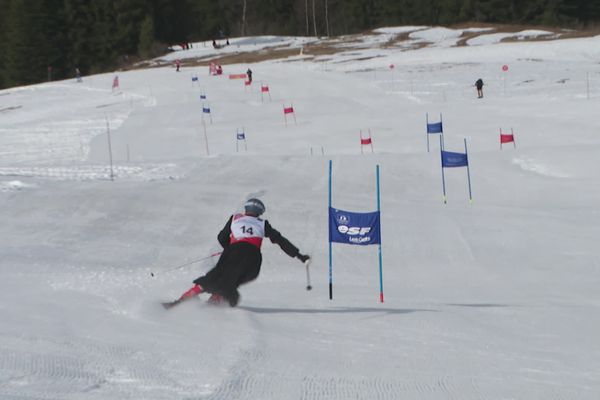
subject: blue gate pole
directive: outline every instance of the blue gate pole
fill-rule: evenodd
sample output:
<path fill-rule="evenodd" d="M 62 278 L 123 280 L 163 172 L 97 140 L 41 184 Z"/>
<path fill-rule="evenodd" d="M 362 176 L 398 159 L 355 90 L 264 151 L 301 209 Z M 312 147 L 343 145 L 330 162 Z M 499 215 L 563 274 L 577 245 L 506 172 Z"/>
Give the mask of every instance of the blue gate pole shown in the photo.
<path fill-rule="evenodd" d="M 379 269 L 380 291 L 380 302 L 383 303 L 384 301 L 383 284 L 382 261 L 381 228 L 381 223 L 380 200 L 380 182 L 379 165 L 377 165 L 376 168 L 377 193 L 377 210 L 379 215 L 380 233 L 380 241 L 378 249 L 379 265 Z"/>
<path fill-rule="evenodd" d="M 469 203 L 472 204 L 472 194 L 470 176 L 469 163 L 468 158 L 467 145 L 466 138 L 464 139 L 465 149 L 465 155 L 467 159 L 467 174 L 468 178 L 469 198 Z"/>
<path fill-rule="evenodd" d="M 444 175 L 443 158 L 443 151 L 442 136 L 440 136 L 440 147 L 441 163 L 443 191 L 443 199 L 445 205 L 446 203 L 446 198 L 445 179 Z"/>
<path fill-rule="evenodd" d="M 329 299 L 331 300 L 333 299 L 332 284 L 332 251 L 331 232 L 329 231 Z M 331 211 L 332 203 L 332 160 L 329 160 L 329 202 L 328 215 Z M 331 228 L 331 223 L 330 219 L 328 223 L 330 231 Z M 331 217 L 329 216 L 328 220 Z"/>
<path fill-rule="evenodd" d="M 429 139 L 429 128 L 428 117 L 428 113 L 426 113 L 426 126 L 427 144 L 427 150 L 428 154 L 430 152 Z"/>

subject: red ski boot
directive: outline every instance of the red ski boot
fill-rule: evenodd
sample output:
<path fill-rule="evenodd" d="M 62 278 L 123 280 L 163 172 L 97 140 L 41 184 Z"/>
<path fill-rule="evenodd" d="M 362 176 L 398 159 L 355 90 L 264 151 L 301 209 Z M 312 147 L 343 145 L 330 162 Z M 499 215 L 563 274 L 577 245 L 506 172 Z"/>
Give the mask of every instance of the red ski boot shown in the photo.
<path fill-rule="evenodd" d="M 190 299 L 193 298 L 203 292 L 203 290 L 201 286 L 197 284 L 194 285 L 194 286 L 180 296 L 180 298 L 174 301 L 162 303 L 162 304 L 165 309 L 169 309 L 182 302 Z"/>

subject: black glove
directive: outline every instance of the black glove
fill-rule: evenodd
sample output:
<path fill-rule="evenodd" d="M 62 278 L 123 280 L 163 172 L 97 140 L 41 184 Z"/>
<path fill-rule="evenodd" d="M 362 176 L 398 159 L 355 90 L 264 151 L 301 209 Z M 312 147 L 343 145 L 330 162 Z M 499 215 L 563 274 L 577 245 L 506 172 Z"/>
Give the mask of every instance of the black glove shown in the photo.
<path fill-rule="evenodd" d="M 295 256 L 304 263 L 308 260 L 311 258 L 307 255 L 304 255 L 300 253 L 297 254 L 299 255 Z"/>

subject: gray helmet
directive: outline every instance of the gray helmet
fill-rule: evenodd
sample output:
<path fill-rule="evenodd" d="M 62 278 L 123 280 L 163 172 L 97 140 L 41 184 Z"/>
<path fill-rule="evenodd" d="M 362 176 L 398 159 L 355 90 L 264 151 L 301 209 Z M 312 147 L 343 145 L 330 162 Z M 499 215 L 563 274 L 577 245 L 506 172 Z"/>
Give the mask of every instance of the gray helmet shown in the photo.
<path fill-rule="evenodd" d="M 256 198 L 249 198 L 244 205 L 245 212 L 248 214 L 252 214 L 258 216 L 262 215 L 266 210 L 266 209 L 262 201 Z"/>

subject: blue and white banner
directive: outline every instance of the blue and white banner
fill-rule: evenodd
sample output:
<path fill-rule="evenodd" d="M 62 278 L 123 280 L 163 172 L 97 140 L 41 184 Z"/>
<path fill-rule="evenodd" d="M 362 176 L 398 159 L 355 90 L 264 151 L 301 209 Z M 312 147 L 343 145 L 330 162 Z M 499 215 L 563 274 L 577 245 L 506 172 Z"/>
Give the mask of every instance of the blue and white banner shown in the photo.
<path fill-rule="evenodd" d="M 459 167 L 468 166 L 468 158 L 466 153 L 459 153 L 455 152 L 441 151 L 442 167 L 444 168 Z"/>
<path fill-rule="evenodd" d="M 329 241 L 332 242 L 349 244 L 354 245 L 366 245 L 381 244 L 380 213 L 379 211 L 367 213 L 358 213 L 341 210 L 329 207 Z"/>

